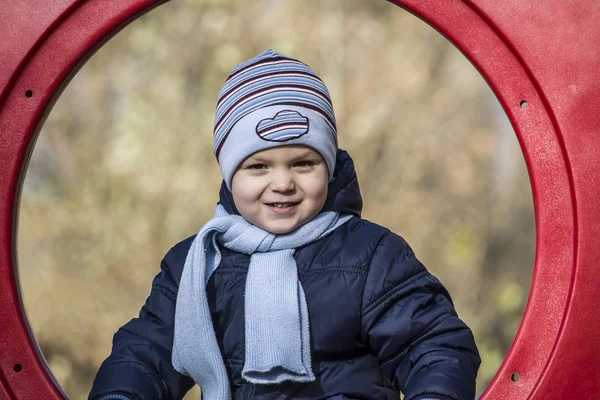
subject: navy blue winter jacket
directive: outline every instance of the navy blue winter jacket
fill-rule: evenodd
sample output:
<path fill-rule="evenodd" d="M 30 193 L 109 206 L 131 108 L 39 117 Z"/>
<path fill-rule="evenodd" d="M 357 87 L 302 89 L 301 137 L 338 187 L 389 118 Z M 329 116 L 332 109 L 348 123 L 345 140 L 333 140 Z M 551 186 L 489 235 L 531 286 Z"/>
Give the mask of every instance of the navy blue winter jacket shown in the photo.
<path fill-rule="evenodd" d="M 232 396 L 235 400 L 322 399 L 398 400 L 400 390 L 405 394 L 405 400 L 425 399 L 472 400 L 475 395 L 475 381 L 480 359 L 471 331 L 457 316 L 448 293 L 439 281 L 426 271 L 404 239 L 385 228 L 360 218 L 362 201 L 352 160 L 346 152 L 339 151 L 337 165 L 324 210 L 333 210 L 357 216 L 328 236 L 297 250 L 296 255 L 299 277 L 305 292 L 309 311 L 313 369 L 317 381 L 310 383 L 288 383 L 266 386 L 246 383 L 241 376 L 244 360 L 244 292 L 249 256 L 223 248 L 221 264 L 209 281 L 207 287 L 209 305 L 216 334 L 230 379 Z M 162 260 L 160 273 L 154 279 L 151 292 L 139 316 L 120 328 L 114 337 L 112 352 L 99 369 L 90 394 L 90 400 L 116 391 L 132 398 L 169 400 L 180 399 L 195 384 L 191 379 L 176 372 L 171 364 L 175 306 L 178 287 L 185 259 L 193 236 L 174 246 Z M 220 202 L 231 213 L 238 213 L 229 190 L 222 186 Z"/>

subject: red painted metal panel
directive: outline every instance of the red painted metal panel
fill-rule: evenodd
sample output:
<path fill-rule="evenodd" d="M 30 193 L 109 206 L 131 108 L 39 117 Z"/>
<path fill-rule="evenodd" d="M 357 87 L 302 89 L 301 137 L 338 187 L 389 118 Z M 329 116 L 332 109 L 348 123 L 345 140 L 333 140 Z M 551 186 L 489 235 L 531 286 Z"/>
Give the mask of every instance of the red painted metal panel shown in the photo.
<path fill-rule="evenodd" d="M 5 94 L 0 110 L 0 319 L 3 325 L 0 335 L 0 397 L 12 399 L 49 400 L 66 398 L 49 372 L 28 325 L 21 301 L 16 273 L 15 238 L 21 180 L 36 137 L 38 127 L 62 88 L 81 64 L 97 47 L 132 19 L 164 1 L 150 0 L 121 0 L 53 1 L 27 0 L 3 5 L 0 35 L 3 39 L 0 49 L 0 92 Z"/>
<path fill-rule="evenodd" d="M 484 399 L 593 399 L 600 393 L 600 338 L 594 334 L 600 327 L 600 318 L 595 318 L 595 302 L 600 292 L 600 246 L 594 245 L 600 238 L 600 162 L 600 139 L 596 134 L 600 129 L 600 107 L 596 101 L 600 93 L 600 29 L 600 3 L 593 0 L 539 2 L 476 0 L 395 0 L 398 4 L 428 22 L 453 42 L 477 67 L 495 92 L 512 122 L 523 149 L 530 174 L 536 210 L 537 244 L 534 278 L 526 312 L 511 351 L 485 395 Z M 31 152 L 36 130 L 56 95 L 82 60 L 124 23 L 161 2 L 148 0 L 55 1 L 23 0 L 8 5 L 0 13 L 0 37 L 5 38 L 0 44 L 0 319 L 7 322 L 0 334 L 0 398 L 39 399 L 60 399 L 63 395 L 47 372 L 28 327 L 20 301 L 16 279 L 15 244 L 17 201 L 23 169 Z M 519 382 L 511 381 L 513 371 L 521 375 Z M 530 105 L 524 109 L 519 105 L 524 99 Z M 19 373 L 13 367 L 18 363 L 24 367 Z M 32 97 L 25 97 L 26 90 L 34 92 Z"/>
<path fill-rule="evenodd" d="M 600 395 L 600 347 L 599 343 L 600 319 L 597 314 L 597 301 L 600 297 L 600 194 L 600 82 L 600 5 L 599 1 L 543 2 L 528 2 L 506 9 L 489 0 L 478 0 L 478 7 L 493 18 L 498 27 L 518 52 L 537 83 L 549 114 L 553 119 L 562 141 L 572 183 L 571 196 L 575 212 L 575 235 L 571 287 L 561 323 L 560 332 L 542 375 L 533 392 L 535 398 L 554 399 L 597 399 Z M 544 282 L 551 290 L 552 281 Z"/>
<path fill-rule="evenodd" d="M 64 19 L 83 0 L 77 0 L 58 2 L 59 1 L 50 2 L 46 0 L 32 0 L 25 2 L 6 2 L 0 9 L 0 38 L 0 59 L 2 63 L 0 67 L 0 105 L 4 98 L 12 80 L 20 71 L 39 43 L 52 32 L 55 26 L 61 23 Z"/>

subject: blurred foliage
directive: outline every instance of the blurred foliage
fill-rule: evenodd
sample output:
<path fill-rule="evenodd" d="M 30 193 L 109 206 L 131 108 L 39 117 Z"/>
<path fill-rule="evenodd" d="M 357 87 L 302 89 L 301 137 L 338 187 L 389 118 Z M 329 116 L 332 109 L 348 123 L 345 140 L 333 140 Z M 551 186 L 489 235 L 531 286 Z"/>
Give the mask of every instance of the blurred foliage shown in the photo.
<path fill-rule="evenodd" d="M 312 65 L 330 88 L 338 120 L 340 146 L 354 156 L 365 202 L 364 217 L 386 226 L 405 237 L 428 268 L 448 287 L 461 317 L 473 328 L 483 361 L 478 380 L 479 394 L 489 384 L 510 346 L 520 323 L 531 281 L 535 244 L 535 222 L 529 179 L 517 139 L 491 90 L 469 61 L 440 34 L 421 21 L 391 3 L 359 0 L 277 1 L 176 0 L 162 6 L 128 26 L 96 53 L 74 78 L 56 104 L 40 134 L 25 178 L 19 219 L 18 252 L 22 290 L 29 319 L 46 358 L 58 380 L 72 399 L 85 399 L 98 366 L 109 353 L 113 333 L 138 312 L 147 295 L 161 259 L 170 246 L 196 232 L 213 213 L 221 177 L 212 153 L 212 128 L 216 97 L 223 82 L 232 67 L 270 47 Z M 197 389 L 185 398 L 199 398 Z"/>

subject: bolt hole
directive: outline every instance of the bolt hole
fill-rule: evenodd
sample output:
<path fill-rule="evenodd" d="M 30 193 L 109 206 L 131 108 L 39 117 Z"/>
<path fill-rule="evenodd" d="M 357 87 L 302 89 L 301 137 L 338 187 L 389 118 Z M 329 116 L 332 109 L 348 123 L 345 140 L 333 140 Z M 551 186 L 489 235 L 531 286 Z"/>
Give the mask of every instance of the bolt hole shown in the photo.
<path fill-rule="evenodd" d="M 511 378 L 513 382 L 518 382 L 520 379 L 520 374 L 516 372 L 511 375 Z"/>
<path fill-rule="evenodd" d="M 28 98 L 31 98 L 33 96 L 33 92 L 32 90 L 28 90 L 25 92 L 25 96 Z"/>
<path fill-rule="evenodd" d="M 524 100 L 520 102 L 520 106 L 523 110 L 524 109 L 528 107 L 528 102 Z"/>
<path fill-rule="evenodd" d="M 13 368 L 15 372 L 21 372 L 23 368 L 21 364 L 15 364 Z"/>

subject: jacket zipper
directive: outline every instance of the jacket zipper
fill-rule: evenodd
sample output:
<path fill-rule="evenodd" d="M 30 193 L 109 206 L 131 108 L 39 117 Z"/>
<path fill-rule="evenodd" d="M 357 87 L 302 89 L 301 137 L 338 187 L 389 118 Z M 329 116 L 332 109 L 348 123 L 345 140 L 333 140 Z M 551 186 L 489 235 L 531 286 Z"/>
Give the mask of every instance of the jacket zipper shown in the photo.
<path fill-rule="evenodd" d="M 243 400 L 252 400 L 254 397 L 256 388 L 254 384 L 249 384 L 249 386 L 246 386 L 246 388 L 244 392 Z"/>

